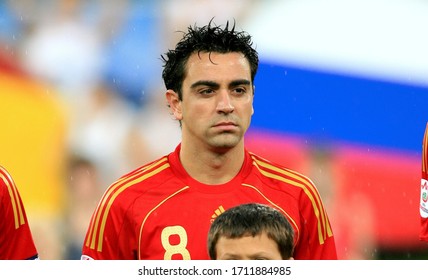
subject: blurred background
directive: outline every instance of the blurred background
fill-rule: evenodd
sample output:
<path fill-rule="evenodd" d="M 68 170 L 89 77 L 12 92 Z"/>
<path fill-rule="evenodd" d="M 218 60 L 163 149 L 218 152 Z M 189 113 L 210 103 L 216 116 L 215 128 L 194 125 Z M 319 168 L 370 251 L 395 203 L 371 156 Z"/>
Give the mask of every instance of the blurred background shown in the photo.
<path fill-rule="evenodd" d="M 189 25 L 206 23 L 214 17 L 217 24 L 235 20 L 238 28 L 250 32 L 260 56 L 260 68 L 256 77 L 255 114 L 246 142 L 249 149 L 309 176 L 318 187 L 329 214 L 336 239 L 339 259 L 428 259 L 428 244 L 419 241 L 419 210 L 421 167 L 421 144 L 428 117 L 428 40 L 425 29 L 428 24 L 428 2 L 421 0 L 299 0 L 115 0 L 3 0 L 0 6 L 0 164 L 10 171 L 21 193 L 41 259 L 79 259 L 83 239 L 92 213 L 103 191 L 118 177 L 173 150 L 180 140 L 180 127 L 170 116 L 164 100 L 164 86 L 161 79 L 162 63 L 159 57 L 174 45 Z"/>

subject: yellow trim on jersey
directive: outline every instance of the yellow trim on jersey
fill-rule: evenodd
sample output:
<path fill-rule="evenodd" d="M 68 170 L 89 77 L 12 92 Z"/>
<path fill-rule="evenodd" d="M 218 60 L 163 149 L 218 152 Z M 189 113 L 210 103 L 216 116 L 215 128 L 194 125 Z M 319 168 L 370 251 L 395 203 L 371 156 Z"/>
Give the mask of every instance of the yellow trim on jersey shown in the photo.
<path fill-rule="evenodd" d="M 22 202 L 21 204 L 18 198 L 19 196 L 18 191 L 15 184 L 13 180 L 9 174 L 4 168 L 0 167 L 0 172 L 1 170 L 0 176 L 8 190 L 9 195 L 11 200 L 13 214 L 14 216 L 15 229 L 18 229 L 21 225 L 25 224 L 25 221 L 23 213 L 24 212 Z M 11 184 L 9 182 L 10 180 Z"/>
<path fill-rule="evenodd" d="M 282 208 L 278 205 L 273 202 L 264 195 L 259 189 L 254 186 L 247 184 L 242 184 L 242 185 L 253 189 L 258 192 L 261 196 L 271 204 L 273 205 L 284 213 L 290 222 L 293 224 L 297 231 L 296 241 L 296 245 L 300 237 L 300 230 L 297 225 L 297 224 L 293 218 Z"/>
<path fill-rule="evenodd" d="M 166 198 L 163 200 L 151 210 L 148 212 L 143 221 L 141 225 L 140 230 L 138 244 L 138 259 L 141 259 L 140 251 L 141 245 L 140 245 L 143 228 L 147 219 L 154 210 L 155 210 L 168 200 L 178 194 L 187 189 L 189 189 L 189 186 L 186 186 L 181 189 L 170 195 Z"/>
<path fill-rule="evenodd" d="M 333 234 L 320 198 L 318 192 L 315 188 L 311 181 L 307 178 L 292 171 L 285 169 L 280 168 L 266 162 L 259 160 L 253 156 L 252 156 L 255 165 L 260 171 L 264 176 L 278 180 L 295 186 L 303 189 L 304 193 L 307 195 L 311 202 L 314 210 L 315 215 L 317 218 L 318 235 L 320 244 L 324 244 L 324 240 L 328 237 L 331 237 Z M 293 178 L 295 181 L 286 178 L 276 174 L 271 173 L 260 168 L 259 166 L 266 168 L 281 174 L 285 176 Z M 316 198 L 311 194 L 314 193 L 315 197 Z M 311 189 L 312 193 L 308 190 Z"/>
<path fill-rule="evenodd" d="M 130 186 L 145 180 L 167 168 L 170 166 L 168 162 L 166 156 L 150 165 L 143 167 L 139 170 L 133 173 L 128 176 L 123 177 L 116 182 L 108 188 L 102 199 L 98 205 L 95 211 L 96 214 L 91 222 L 89 233 L 85 245 L 91 248 L 91 249 L 95 249 L 95 245 L 98 235 L 98 242 L 97 251 L 102 251 L 102 243 L 105 227 L 106 221 L 111 207 L 114 201 L 118 195 Z M 152 169 L 154 170 L 148 173 L 141 175 L 146 172 Z M 121 184 L 126 183 L 123 185 Z"/>

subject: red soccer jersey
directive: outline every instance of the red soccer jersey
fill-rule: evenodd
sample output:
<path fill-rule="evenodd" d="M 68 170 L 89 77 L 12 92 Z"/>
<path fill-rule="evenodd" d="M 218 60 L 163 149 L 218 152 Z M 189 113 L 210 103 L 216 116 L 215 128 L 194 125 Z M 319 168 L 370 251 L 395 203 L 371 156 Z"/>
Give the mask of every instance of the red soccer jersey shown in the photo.
<path fill-rule="evenodd" d="M 28 223 L 25 210 L 18 190 L 13 180 L 8 172 L 0 166 L 0 260 L 12 260 L 37 259 L 38 255 Z"/>
<path fill-rule="evenodd" d="M 191 178 L 181 165 L 179 158 L 180 144 L 173 153 L 138 169 L 122 177 L 107 189 L 93 215 L 83 246 L 82 259 L 153 259 L 157 260 L 180 259 L 209 259 L 207 248 L 207 237 L 210 225 L 215 218 L 227 209 L 240 204 L 254 202 L 269 204 L 280 210 L 291 222 L 295 231 L 295 259 L 337 259 L 334 238 L 328 218 L 318 192 L 310 180 L 295 172 L 275 164 L 246 151 L 244 163 L 238 175 L 228 183 L 213 186 L 203 184 Z"/>
<path fill-rule="evenodd" d="M 425 129 L 425 131 L 422 146 L 422 173 L 421 184 L 420 215 L 421 221 L 420 240 L 428 242 L 428 122 Z"/>

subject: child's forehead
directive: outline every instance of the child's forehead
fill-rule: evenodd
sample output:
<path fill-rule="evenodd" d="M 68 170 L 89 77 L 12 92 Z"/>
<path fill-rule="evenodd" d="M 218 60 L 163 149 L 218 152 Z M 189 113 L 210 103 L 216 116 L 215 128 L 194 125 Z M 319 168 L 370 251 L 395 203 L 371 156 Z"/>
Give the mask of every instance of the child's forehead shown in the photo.
<path fill-rule="evenodd" d="M 254 236 L 252 234 L 248 234 L 244 236 L 234 238 L 220 237 L 217 244 L 216 249 L 216 254 L 218 259 L 282 259 L 281 253 L 279 249 L 278 244 L 273 240 L 268 237 L 266 233 L 263 232 Z"/>
<path fill-rule="evenodd" d="M 243 233 L 238 235 L 228 234 L 223 234 L 218 238 L 232 239 L 251 238 L 260 238 L 265 237 L 269 239 L 272 239 L 268 233 L 265 229 L 263 229 L 259 231 L 252 231 L 250 230 L 242 232 Z"/>

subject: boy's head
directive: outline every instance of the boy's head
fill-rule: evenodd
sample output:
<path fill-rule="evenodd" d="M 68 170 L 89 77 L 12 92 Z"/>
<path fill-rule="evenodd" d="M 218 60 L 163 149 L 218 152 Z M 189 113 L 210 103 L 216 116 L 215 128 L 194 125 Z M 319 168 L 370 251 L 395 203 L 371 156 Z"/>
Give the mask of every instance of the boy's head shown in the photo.
<path fill-rule="evenodd" d="M 211 259 L 285 259 L 292 259 L 294 247 L 294 232 L 292 227 L 286 217 L 277 210 L 269 206 L 255 203 L 249 203 L 240 205 L 229 209 L 215 219 L 211 226 L 208 236 L 208 251 Z"/>

